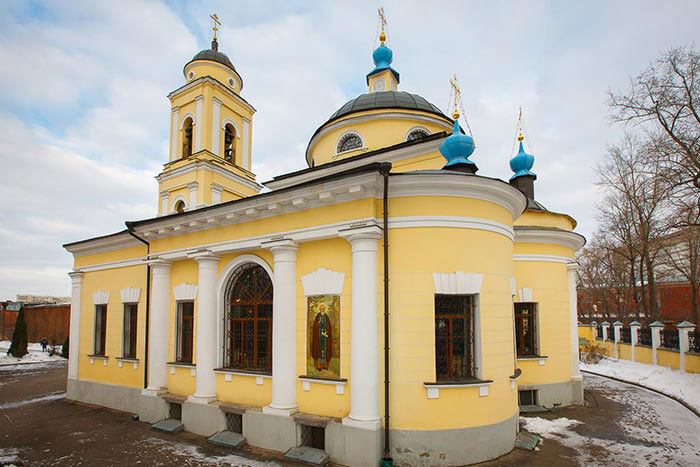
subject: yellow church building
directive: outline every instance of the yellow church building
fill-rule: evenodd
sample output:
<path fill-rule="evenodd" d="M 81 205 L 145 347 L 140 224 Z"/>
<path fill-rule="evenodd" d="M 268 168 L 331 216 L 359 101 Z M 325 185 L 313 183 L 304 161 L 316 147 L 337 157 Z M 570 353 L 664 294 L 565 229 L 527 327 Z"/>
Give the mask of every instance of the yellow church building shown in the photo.
<path fill-rule="evenodd" d="M 473 139 L 459 126 L 457 108 L 452 119 L 422 97 L 398 90 L 400 79 L 382 31 L 380 46 L 372 53 L 375 66 L 366 77 L 367 91 L 340 108 L 311 135 L 305 155 L 308 168 L 259 184 L 252 170 L 252 125 L 255 108 L 243 96 L 243 79 L 229 58 L 218 49 L 217 38 L 184 66 L 184 85 L 170 93 L 170 155 L 159 175 L 158 217 L 130 222 L 122 232 L 63 245 L 73 256 L 68 398 L 139 414 L 140 420 L 175 431 L 182 429 L 236 446 L 243 443 L 286 453 L 299 448 L 344 466 L 374 466 L 391 457 L 397 465 L 464 465 L 498 457 L 513 450 L 521 407 L 582 404 L 583 392 L 579 373 L 574 254 L 584 243 L 571 216 L 548 211 L 534 197 L 533 156 L 521 148 L 510 164 L 515 173 L 509 182 L 476 174 Z"/>

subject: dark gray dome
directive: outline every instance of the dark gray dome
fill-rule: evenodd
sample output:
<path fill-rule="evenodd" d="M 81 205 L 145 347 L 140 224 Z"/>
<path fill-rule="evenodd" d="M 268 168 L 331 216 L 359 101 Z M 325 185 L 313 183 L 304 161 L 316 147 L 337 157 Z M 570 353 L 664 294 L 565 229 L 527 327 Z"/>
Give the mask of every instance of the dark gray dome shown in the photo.
<path fill-rule="evenodd" d="M 363 94 L 354 99 L 350 100 L 334 113 L 323 126 L 329 122 L 349 114 L 364 111 L 377 109 L 392 108 L 415 110 L 431 113 L 444 118 L 450 120 L 439 108 L 432 104 L 422 97 L 418 95 L 405 92 L 391 91 L 383 91 L 366 94 Z"/>
<path fill-rule="evenodd" d="M 194 61 L 200 60 L 204 60 L 213 61 L 224 65 L 231 69 L 231 70 L 236 71 L 235 68 L 230 60 L 227 55 L 217 50 L 205 49 L 196 54 L 193 58 L 188 64 Z"/>

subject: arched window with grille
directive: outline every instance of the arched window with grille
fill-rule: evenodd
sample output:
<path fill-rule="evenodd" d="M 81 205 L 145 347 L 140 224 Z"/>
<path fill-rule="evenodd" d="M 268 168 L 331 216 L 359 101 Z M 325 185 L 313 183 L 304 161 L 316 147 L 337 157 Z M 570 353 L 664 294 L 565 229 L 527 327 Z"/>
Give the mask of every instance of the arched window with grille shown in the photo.
<path fill-rule="evenodd" d="M 184 213 L 186 206 L 184 201 L 180 200 L 175 204 L 175 208 L 174 209 L 176 213 Z"/>
<path fill-rule="evenodd" d="M 337 148 L 337 153 L 340 153 L 360 148 L 362 148 L 363 145 L 361 137 L 356 133 L 347 133 L 341 137 L 338 143 Z"/>
<path fill-rule="evenodd" d="M 192 156 L 193 131 L 193 122 L 191 118 L 187 118 L 183 125 L 183 135 L 182 156 L 183 158 Z"/>
<path fill-rule="evenodd" d="M 232 163 L 236 162 L 235 161 L 235 153 L 236 131 L 232 124 L 228 123 L 230 124 L 226 124 L 224 134 L 224 159 Z"/>
<path fill-rule="evenodd" d="M 406 139 L 408 141 L 413 141 L 421 139 L 426 137 L 429 136 L 429 132 L 426 130 L 421 128 L 417 128 L 409 132 Z"/>
<path fill-rule="evenodd" d="M 230 368 L 267 373 L 271 373 L 272 365 L 272 334 L 273 304 L 273 286 L 271 278 L 263 267 L 254 263 L 246 263 L 238 268 L 232 275 L 228 282 L 225 294 L 225 331 L 224 342 L 225 346 L 224 365 Z"/>

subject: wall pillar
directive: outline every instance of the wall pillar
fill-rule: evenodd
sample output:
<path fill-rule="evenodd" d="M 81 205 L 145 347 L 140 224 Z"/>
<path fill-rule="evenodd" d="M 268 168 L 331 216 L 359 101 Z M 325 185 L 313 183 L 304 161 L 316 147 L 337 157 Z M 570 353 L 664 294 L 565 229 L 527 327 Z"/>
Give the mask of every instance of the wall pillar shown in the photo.
<path fill-rule="evenodd" d="M 196 387 L 195 394 L 189 397 L 189 401 L 205 403 L 216 399 L 216 376 L 213 371 L 216 366 L 217 358 L 217 293 L 216 289 L 218 272 L 219 257 L 207 251 L 189 256 L 197 261 L 199 267 L 196 324 Z"/>
<path fill-rule="evenodd" d="M 655 321 L 648 326 L 651 328 L 652 346 L 652 364 L 657 366 L 657 350 L 660 345 L 660 333 L 664 327 L 663 323 L 659 322 L 660 321 Z"/>
<path fill-rule="evenodd" d="M 250 140 L 249 136 L 250 130 L 250 121 L 244 117 L 243 120 L 242 150 L 242 154 L 241 165 L 245 170 L 250 170 Z"/>
<path fill-rule="evenodd" d="M 222 103 L 221 101 L 214 97 L 213 98 L 213 107 L 212 130 L 212 140 L 211 145 L 213 154 L 220 156 L 219 150 L 220 136 L 220 128 L 221 124 L 220 119 L 220 107 Z"/>
<path fill-rule="evenodd" d="M 202 148 L 202 120 L 203 106 L 204 96 L 199 95 L 195 99 L 196 105 L 195 126 L 194 130 L 195 134 L 194 140 L 194 153 L 199 152 Z"/>
<path fill-rule="evenodd" d="M 601 325 L 602 329 L 602 336 L 603 342 L 604 342 L 608 341 L 609 337 L 609 327 L 610 323 L 608 321 L 604 321 Z"/>
<path fill-rule="evenodd" d="M 380 227 L 373 226 L 345 231 L 342 235 L 352 246 L 352 306 L 351 329 L 351 363 L 350 376 L 351 408 L 349 416 L 343 419 L 342 424 L 372 430 L 381 428 L 381 418 L 379 412 L 379 374 L 378 361 L 379 355 L 378 330 L 377 247 L 382 234 Z"/>
<path fill-rule="evenodd" d="M 170 305 L 171 263 L 163 260 L 154 260 L 149 263 L 151 267 L 152 275 L 149 333 L 148 364 L 148 386 L 144 393 L 157 394 L 167 392 L 168 378 L 167 373 L 170 321 Z"/>
<path fill-rule="evenodd" d="M 595 320 L 590 322 L 590 324 L 592 328 L 592 342 L 596 342 L 597 340 L 597 328 L 598 324 Z"/>
<path fill-rule="evenodd" d="M 179 107 L 174 107 L 172 110 L 171 148 L 170 161 L 177 159 L 178 153 L 178 146 L 179 124 Z"/>
<path fill-rule="evenodd" d="M 568 277 L 570 324 L 570 352 L 571 378 L 578 380 L 582 379 L 579 369 L 579 350 L 578 327 L 577 299 L 576 280 L 576 273 L 579 267 L 577 263 L 570 263 L 567 265 Z"/>
<path fill-rule="evenodd" d="M 297 379 L 296 370 L 296 275 L 296 260 L 298 248 L 296 243 L 287 239 L 265 243 L 263 247 L 269 249 L 273 254 L 274 263 L 273 278 L 273 316 L 272 337 L 273 341 L 272 352 L 272 400 L 269 406 L 263 408 L 263 412 L 277 415 L 290 416 L 298 411 L 296 396 Z"/>
<path fill-rule="evenodd" d="M 631 361 L 635 362 L 635 348 L 638 344 L 638 331 L 642 324 L 636 321 L 634 321 L 630 324 L 631 344 Z"/>
<path fill-rule="evenodd" d="M 687 321 L 683 321 L 677 325 L 679 336 L 680 365 L 680 370 L 685 373 L 685 354 L 690 351 L 689 344 L 689 338 L 688 333 L 694 331 L 695 325 Z"/>
<path fill-rule="evenodd" d="M 615 321 L 613 324 L 614 340 L 614 357 L 616 360 L 619 359 L 619 347 L 621 327 L 622 327 L 623 323 L 619 321 Z"/>
<path fill-rule="evenodd" d="M 80 272 L 72 272 L 68 274 L 70 275 L 72 288 L 70 314 L 69 343 L 70 349 L 68 367 L 68 378 L 78 380 L 79 355 L 80 349 L 80 327 L 81 305 L 82 282 L 84 273 Z"/>

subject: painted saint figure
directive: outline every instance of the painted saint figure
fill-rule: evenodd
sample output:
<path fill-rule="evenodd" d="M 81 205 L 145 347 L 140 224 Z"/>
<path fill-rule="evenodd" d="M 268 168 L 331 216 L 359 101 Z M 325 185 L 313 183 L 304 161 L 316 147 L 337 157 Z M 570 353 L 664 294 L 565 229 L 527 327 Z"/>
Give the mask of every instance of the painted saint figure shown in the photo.
<path fill-rule="evenodd" d="M 319 304 L 318 313 L 314 321 L 312 331 L 312 344 L 311 355 L 314 361 L 314 367 L 318 370 L 328 369 L 330 360 L 333 356 L 332 345 L 332 324 L 330 318 L 326 312 L 326 304 Z"/>

